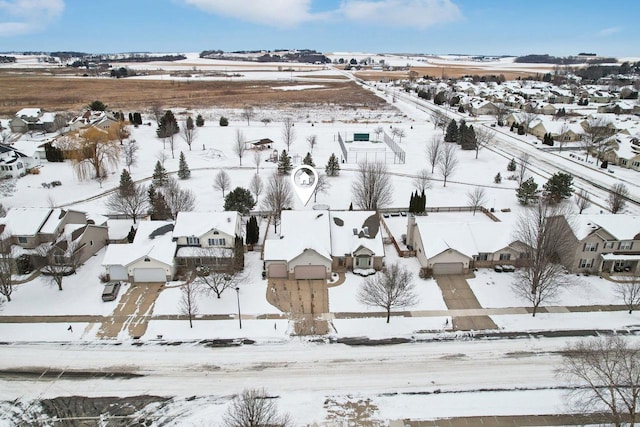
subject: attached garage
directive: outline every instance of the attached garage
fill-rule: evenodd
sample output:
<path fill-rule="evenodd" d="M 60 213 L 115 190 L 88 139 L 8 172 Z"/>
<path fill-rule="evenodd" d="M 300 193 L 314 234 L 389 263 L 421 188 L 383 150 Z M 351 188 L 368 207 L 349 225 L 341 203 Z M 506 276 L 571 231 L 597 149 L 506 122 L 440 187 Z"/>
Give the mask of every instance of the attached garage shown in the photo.
<path fill-rule="evenodd" d="M 451 262 L 449 263 L 437 263 L 433 264 L 433 275 L 443 275 L 464 274 L 464 264 L 460 262 Z"/>
<path fill-rule="evenodd" d="M 321 265 L 308 265 L 306 266 L 296 266 L 294 269 L 294 278 L 298 280 L 313 279 L 326 279 L 326 267 Z"/>
<path fill-rule="evenodd" d="M 167 276 L 163 268 L 135 268 L 133 271 L 134 282 L 167 282 Z"/>
<path fill-rule="evenodd" d="M 267 270 L 267 276 L 270 278 L 286 278 L 288 277 L 286 264 L 282 263 L 276 263 L 268 265 Z"/>
<path fill-rule="evenodd" d="M 118 280 L 123 281 L 127 281 L 128 279 L 128 275 L 126 267 L 121 265 L 112 265 L 108 267 L 109 279 L 114 281 Z"/>

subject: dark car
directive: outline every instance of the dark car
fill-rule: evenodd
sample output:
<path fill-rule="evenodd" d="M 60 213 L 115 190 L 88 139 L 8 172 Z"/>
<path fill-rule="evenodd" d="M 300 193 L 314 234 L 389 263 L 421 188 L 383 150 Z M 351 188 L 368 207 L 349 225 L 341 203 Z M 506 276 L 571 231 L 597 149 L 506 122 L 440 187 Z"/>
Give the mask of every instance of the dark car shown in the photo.
<path fill-rule="evenodd" d="M 111 301 L 115 300 L 117 296 L 121 286 L 121 282 L 113 282 L 106 284 L 103 290 L 102 296 L 102 300 L 106 302 L 107 301 Z"/>

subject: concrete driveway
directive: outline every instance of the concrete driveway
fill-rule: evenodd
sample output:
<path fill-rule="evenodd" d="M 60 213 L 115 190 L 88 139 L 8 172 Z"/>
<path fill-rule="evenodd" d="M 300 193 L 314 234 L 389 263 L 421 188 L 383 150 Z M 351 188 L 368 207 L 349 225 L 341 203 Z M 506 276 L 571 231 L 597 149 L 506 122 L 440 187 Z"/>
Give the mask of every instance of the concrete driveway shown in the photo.
<path fill-rule="evenodd" d="M 130 337 L 141 337 L 146 332 L 147 326 L 151 316 L 155 302 L 165 283 L 140 283 L 132 284 L 124 295 L 122 295 L 117 307 L 109 318 L 103 322 L 97 334 L 98 338 L 118 338 L 121 332 L 126 331 Z"/>
<path fill-rule="evenodd" d="M 329 311 L 328 285 L 326 280 L 269 279 L 269 284 L 266 297 L 268 302 L 283 312 L 288 314 L 294 322 L 295 335 L 310 335 L 327 334 L 329 330 L 328 322 L 320 318 Z"/>
<path fill-rule="evenodd" d="M 445 304 L 449 310 L 466 309 L 480 309 L 482 308 L 466 280 L 464 276 L 460 275 L 440 275 L 434 277 L 441 290 Z M 476 316 L 452 316 L 453 329 L 465 331 L 493 329 L 497 329 L 497 327 L 490 317 L 485 315 L 480 315 Z"/>

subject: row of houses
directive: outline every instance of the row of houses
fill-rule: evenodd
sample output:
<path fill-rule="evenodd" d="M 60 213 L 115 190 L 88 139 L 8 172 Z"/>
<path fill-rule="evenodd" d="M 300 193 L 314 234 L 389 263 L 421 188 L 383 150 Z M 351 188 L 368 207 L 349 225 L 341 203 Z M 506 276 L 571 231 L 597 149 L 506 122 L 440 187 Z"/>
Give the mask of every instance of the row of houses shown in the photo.
<path fill-rule="evenodd" d="M 23 108 L 17 112 L 9 121 L 9 127 L 12 132 L 16 133 L 39 132 L 48 133 L 61 130 L 72 131 L 90 126 L 94 126 L 105 130 L 118 121 L 113 114 L 109 112 L 88 110 L 79 116 L 74 117 L 70 120 L 67 120 L 66 116 L 58 113 L 46 112 L 39 108 Z"/>

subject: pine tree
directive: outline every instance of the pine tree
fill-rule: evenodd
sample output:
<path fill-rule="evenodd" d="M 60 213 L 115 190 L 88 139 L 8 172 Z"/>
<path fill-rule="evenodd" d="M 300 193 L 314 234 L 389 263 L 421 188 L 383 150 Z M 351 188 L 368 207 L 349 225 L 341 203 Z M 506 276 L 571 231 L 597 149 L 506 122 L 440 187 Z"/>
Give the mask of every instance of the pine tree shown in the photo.
<path fill-rule="evenodd" d="M 538 199 L 538 186 L 535 182 L 531 176 L 530 178 L 522 182 L 518 189 L 516 190 L 518 202 L 523 205 L 526 206 Z"/>
<path fill-rule="evenodd" d="M 496 176 L 494 178 L 494 183 L 499 184 L 502 182 L 502 178 L 500 172 L 498 172 Z"/>
<path fill-rule="evenodd" d="M 158 128 L 156 132 L 158 137 L 163 138 L 170 136 L 171 134 L 175 134 L 179 132 L 179 126 L 177 121 L 174 115 L 171 110 L 167 110 L 160 120 L 158 124 Z"/>
<path fill-rule="evenodd" d="M 466 128 L 464 132 L 460 143 L 461 145 L 461 149 L 466 150 L 475 150 L 477 142 L 475 132 L 472 125 Z"/>
<path fill-rule="evenodd" d="M 186 121 L 186 128 L 190 130 L 194 129 L 194 122 L 191 116 L 189 116 Z"/>
<path fill-rule="evenodd" d="M 205 121 L 202 115 L 200 114 L 198 114 L 196 118 L 196 122 L 195 123 L 197 127 L 201 127 L 204 126 L 205 122 Z"/>
<path fill-rule="evenodd" d="M 327 176 L 335 176 L 339 175 L 340 169 L 340 165 L 337 158 L 334 153 L 332 153 L 325 168 L 325 172 Z"/>
<path fill-rule="evenodd" d="M 549 179 L 543 186 L 543 195 L 548 202 L 557 203 L 572 196 L 573 190 L 572 186 L 573 184 L 573 180 L 572 175 L 560 172 L 557 172 L 549 178 Z"/>
<path fill-rule="evenodd" d="M 426 210 L 426 195 L 424 191 L 425 190 L 423 190 L 420 197 L 421 200 L 419 212 L 417 213 L 424 213 Z"/>
<path fill-rule="evenodd" d="M 278 172 L 281 174 L 288 174 L 291 170 L 292 169 L 291 160 L 289 156 L 286 151 L 287 150 L 282 150 L 278 164 Z"/>
<path fill-rule="evenodd" d="M 348 209 L 349 211 L 353 211 L 353 203 L 351 202 Z"/>
<path fill-rule="evenodd" d="M 408 209 L 410 213 L 414 213 L 415 211 L 415 192 L 412 192 L 410 198 L 409 205 L 409 209 Z"/>
<path fill-rule="evenodd" d="M 507 169 L 507 171 L 512 172 L 516 171 L 517 166 L 515 158 L 512 158 L 508 164 Z"/>
<path fill-rule="evenodd" d="M 236 187 L 235 189 L 228 193 L 225 197 L 224 207 L 225 211 L 236 211 L 240 213 L 245 215 L 249 213 L 251 209 L 255 206 L 256 202 L 253 196 L 249 190 L 242 187 Z"/>
<path fill-rule="evenodd" d="M 315 167 L 312 156 L 310 152 L 308 152 L 303 160 L 303 164 L 306 165 L 313 167 Z"/>
<path fill-rule="evenodd" d="M 255 216 L 251 216 L 247 222 L 246 231 L 246 244 L 251 245 L 258 243 L 259 239 L 259 226 L 257 220 Z"/>
<path fill-rule="evenodd" d="M 465 113 L 465 110 L 463 106 L 461 104 L 458 109 L 458 112 L 461 113 Z"/>
<path fill-rule="evenodd" d="M 120 181 L 118 189 L 119 194 L 123 197 L 127 197 L 133 195 L 135 191 L 135 186 L 129 173 L 125 168 L 121 174 Z"/>
<path fill-rule="evenodd" d="M 219 124 L 221 127 L 225 127 L 228 126 L 229 123 L 227 118 L 223 116 L 221 116 L 219 120 Z"/>
<path fill-rule="evenodd" d="M 168 181 L 168 174 L 166 170 L 159 160 L 158 162 L 157 160 L 152 177 L 152 185 L 155 187 L 162 187 L 166 185 Z"/>
<path fill-rule="evenodd" d="M 458 133 L 458 127 L 456 122 L 453 118 L 447 127 L 444 139 L 447 142 L 455 142 L 457 141 Z"/>
<path fill-rule="evenodd" d="M 162 220 L 171 218 L 171 213 L 169 209 L 163 194 L 159 192 L 155 188 L 153 184 L 149 186 L 148 195 L 149 203 L 151 207 L 149 213 L 152 220 Z"/>
<path fill-rule="evenodd" d="M 458 131 L 456 141 L 460 145 L 464 139 L 467 128 L 466 123 L 464 120 L 460 120 L 460 124 L 458 128 Z"/>
<path fill-rule="evenodd" d="M 177 174 L 180 180 L 181 179 L 189 179 L 191 174 L 190 170 L 186 161 L 186 160 L 185 156 L 183 152 L 180 152 L 179 163 L 179 169 Z"/>
<path fill-rule="evenodd" d="M 133 115 L 133 121 L 134 125 L 142 125 L 142 120 L 141 115 L 139 112 L 135 112 Z"/>
<path fill-rule="evenodd" d="M 133 117 L 133 113 L 130 112 L 128 115 L 128 119 L 130 123 L 135 124 Z"/>
<path fill-rule="evenodd" d="M 519 135 L 525 135 L 525 128 L 523 124 L 521 124 L 518 126 L 517 133 Z"/>

